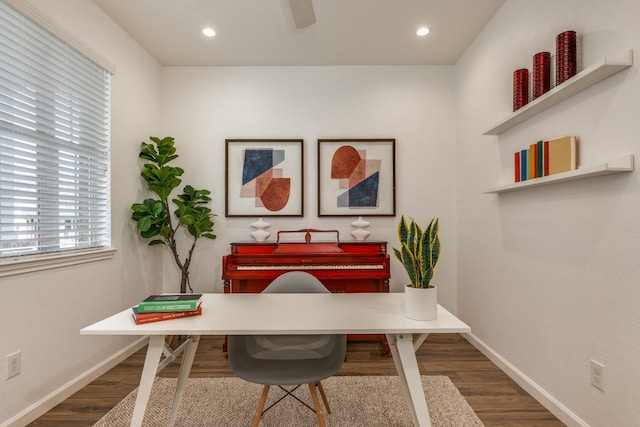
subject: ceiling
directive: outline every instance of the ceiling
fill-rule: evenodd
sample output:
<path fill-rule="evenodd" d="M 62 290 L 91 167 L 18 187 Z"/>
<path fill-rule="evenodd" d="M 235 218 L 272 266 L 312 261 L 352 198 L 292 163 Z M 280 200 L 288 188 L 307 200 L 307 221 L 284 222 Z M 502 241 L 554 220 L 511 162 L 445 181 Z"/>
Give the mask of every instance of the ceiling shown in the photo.
<path fill-rule="evenodd" d="M 454 65 L 505 0 L 313 0 L 316 22 L 306 28 L 296 29 L 289 0 L 92 0 L 164 66 L 287 65 Z M 431 32 L 427 37 L 418 37 L 415 32 L 419 26 L 428 26 Z M 211 26 L 218 35 L 208 39 L 201 32 L 204 26 Z"/>

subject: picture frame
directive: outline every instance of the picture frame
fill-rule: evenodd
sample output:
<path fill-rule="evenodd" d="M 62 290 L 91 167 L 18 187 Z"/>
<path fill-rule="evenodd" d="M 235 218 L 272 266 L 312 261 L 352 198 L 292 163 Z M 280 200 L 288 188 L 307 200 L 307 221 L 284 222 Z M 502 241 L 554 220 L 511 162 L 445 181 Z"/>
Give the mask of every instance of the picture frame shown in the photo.
<path fill-rule="evenodd" d="M 318 139 L 318 217 L 335 216 L 395 216 L 396 203 L 395 196 L 395 138 L 383 138 L 379 139 Z"/>
<path fill-rule="evenodd" d="M 302 217 L 304 202 L 303 143 L 303 139 L 225 139 L 225 217 Z"/>

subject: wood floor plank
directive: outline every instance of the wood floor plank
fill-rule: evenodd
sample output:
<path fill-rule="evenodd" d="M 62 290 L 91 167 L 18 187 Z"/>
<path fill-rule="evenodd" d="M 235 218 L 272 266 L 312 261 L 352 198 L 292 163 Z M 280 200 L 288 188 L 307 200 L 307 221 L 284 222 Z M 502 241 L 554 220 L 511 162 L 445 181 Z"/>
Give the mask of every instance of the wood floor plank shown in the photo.
<path fill-rule="evenodd" d="M 487 427 L 558 427 L 564 425 L 466 340 L 458 334 L 431 334 L 417 353 L 420 368 L 423 375 L 447 375 L 451 379 Z M 27 427 L 86 427 L 94 424 L 138 385 L 146 352 L 143 348 L 114 368 L 33 422 Z M 396 375 L 395 367 L 391 358 L 379 352 L 379 344 L 375 342 L 355 342 L 348 345 L 346 361 L 338 375 Z M 201 338 L 190 377 L 221 377 L 232 376 L 225 354 L 221 351 L 223 338 L 207 336 Z M 165 377 L 176 377 L 179 369 L 180 357 L 159 374 Z"/>

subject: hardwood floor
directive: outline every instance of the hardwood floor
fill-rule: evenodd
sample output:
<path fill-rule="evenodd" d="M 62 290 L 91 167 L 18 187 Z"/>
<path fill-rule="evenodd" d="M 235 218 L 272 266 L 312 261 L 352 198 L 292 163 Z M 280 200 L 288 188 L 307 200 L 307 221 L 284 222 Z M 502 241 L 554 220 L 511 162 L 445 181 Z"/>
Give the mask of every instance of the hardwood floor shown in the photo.
<path fill-rule="evenodd" d="M 565 426 L 476 349 L 458 334 L 432 334 L 417 353 L 422 375 L 448 375 L 486 426 L 535 427 Z M 145 347 L 111 370 L 27 426 L 65 427 L 90 426 L 97 421 L 138 385 L 146 351 Z M 369 342 L 355 342 L 348 345 L 347 359 L 339 375 L 396 375 L 392 359 L 379 355 L 378 344 Z M 220 377 L 233 375 L 221 350 L 222 338 L 208 336 L 201 339 L 191 373 L 191 377 Z M 161 372 L 159 376 L 172 377 L 178 376 L 179 358 Z"/>

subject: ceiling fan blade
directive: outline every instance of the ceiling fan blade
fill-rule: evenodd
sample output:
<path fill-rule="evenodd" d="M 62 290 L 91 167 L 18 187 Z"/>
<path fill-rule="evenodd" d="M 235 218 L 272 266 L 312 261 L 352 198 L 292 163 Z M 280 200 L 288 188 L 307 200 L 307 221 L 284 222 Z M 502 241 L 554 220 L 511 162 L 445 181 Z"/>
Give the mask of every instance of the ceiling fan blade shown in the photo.
<path fill-rule="evenodd" d="M 299 29 L 307 27 L 315 23 L 316 22 L 315 15 L 312 3 L 312 0 L 289 0 L 290 6 L 294 20 L 295 26 Z"/>

